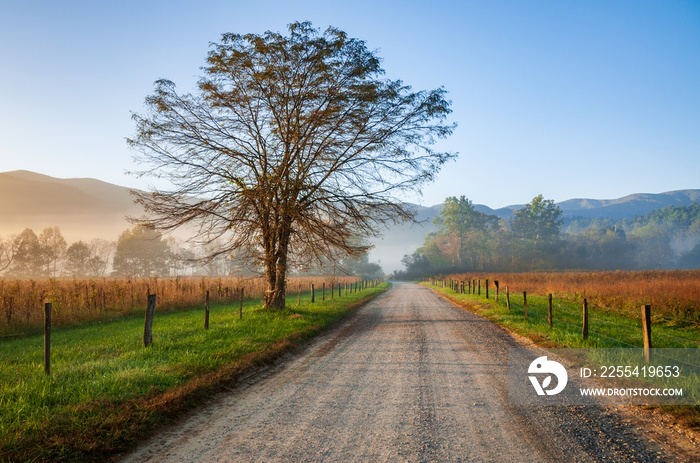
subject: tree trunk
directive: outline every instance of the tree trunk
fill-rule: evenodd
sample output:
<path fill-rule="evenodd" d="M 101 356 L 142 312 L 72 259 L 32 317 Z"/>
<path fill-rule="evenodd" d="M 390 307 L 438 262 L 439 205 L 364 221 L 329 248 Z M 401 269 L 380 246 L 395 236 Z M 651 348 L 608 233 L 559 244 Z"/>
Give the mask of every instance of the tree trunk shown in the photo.
<path fill-rule="evenodd" d="M 282 229 L 278 235 L 278 239 L 277 243 L 278 247 L 272 259 L 267 260 L 267 289 L 264 296 L 264 305 L 265 309 L 278 310 L 285 308 L 286 287 L 287 255 L 290 236 L 290 225 L 281 227 Z"/>
<path fill-rule="evenodd" d="M 276 269 L 274 281 L 268 280 L 268 289 L 265 294 L 264 303 L 264 308 L 275 310 L 285 309 L 286 286 L 286 282 L 285 280 L 287 267 L 286 262 L 287 258 L 285 254 L 284 256 L 279 258 Z"/>

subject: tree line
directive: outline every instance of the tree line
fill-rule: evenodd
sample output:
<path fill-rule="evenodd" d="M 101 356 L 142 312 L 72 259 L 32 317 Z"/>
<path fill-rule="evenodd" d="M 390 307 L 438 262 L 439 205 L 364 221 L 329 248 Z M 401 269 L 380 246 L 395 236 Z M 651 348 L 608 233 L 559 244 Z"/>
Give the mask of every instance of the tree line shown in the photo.
<path fill-rule="evenodd" d="M 0 278 L 20 279 L 116 277 L 148 278 L 155 276 L 250 276 L 259 273 L 259 269 L 242 263 L 233 255 L 221 255 L 213 259 L 205 259 L 210 250 L 197 245 L 190 245 L 172 236 L 165 237 L 160 233 L 141 224 L 122 232 L 116 241 L 101 239 L 79 240 L 68 245 L 58 226 L 44 228 L 38 235 L 29 227 L 20 233 L 6 238 L 0 237 Z M 364 280 L 384 276 L 379 264 L 369 262 L 368 257 L 365 253 L 356 258 L 339 258 L 333 268 L 330 261 L 306 268 L 297 268 L 294 273 L 295 277 L 328 274 L 361 276 Z"/>
<path fill-rule="evenodd" d="M 583 269 L 588 270 L 700 268 L 700 206 L 696 203 L 686 207 L 669 206 L 632 219 L 564 218 L 561 210 L 554 202 L 539 195 L 519 210 L 514 211 L 513 217 L 504 219 L 477 211 L 470 200 L 463 196 L 446 198 L 441 213 L 433 220 L 438 229 L 428 234 L 422 247 L 402 259 L 405 270 L 396 272 L 394 277 L 410 279 L 437 273 L 473 271 L 523 271 L 565 269 Z"/>
<path fill-rule="evenodd" d="M 58 226 L 44 228 L 38 235 L 30 228 L 24 229 L 21 233 L 5 238 L 0 238 L 0 277 L 17 279 L 31 279 L 70 277 L 78 278 L 87 277 L 124 276 L 145 277 L 156 275 L 169 275 L 174 263 L 174 248 L 159 234 L 140 226 L 125 230 L 115 242 L 104 239 L 79 240 L 69 245 Z"/>

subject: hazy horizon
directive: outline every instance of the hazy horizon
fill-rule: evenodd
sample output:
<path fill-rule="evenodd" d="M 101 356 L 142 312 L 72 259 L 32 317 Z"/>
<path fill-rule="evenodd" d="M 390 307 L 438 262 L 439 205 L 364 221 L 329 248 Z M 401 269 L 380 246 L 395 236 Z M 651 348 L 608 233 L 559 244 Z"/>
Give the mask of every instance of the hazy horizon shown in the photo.
<path fill-rule="evenodd" d="M 5 218 L 0 225 L 0 239 L 16 235 L 26 228 L 31 228 L 37 234 L 47 227 L 59 226 L 62 234 L 69 243 L 99 238 L 115 241 L 124 230 L 134 227 L 124 218 L 125 214 L 140 215 L 127 188 L 89 178 L 60 179 L 24 170 L 0 173 L 0 214 Z M 426 222 L 421 226 L 399 226 L 386 230 L 383 237 L 371 240 L 376 246 L 369 255 L 371 261 L 380 261 L 387 272 L 400 269 L 402 256 L 411 254 L 422 245 L 427 233 L 433 230 L 432 218 L 436 209 L 420 209 L 418 219 Z M 663 203 L 637 198 L 637 205 L 630 204 L 622 198 L 588 199 L 591 206 L 599 206 L 599 202 L 609 205 L 604 207 L 576 212 L 577 207 L 586 205 L 578 203 L 569 204 L 565 215 L 586 216 L 590 211 L 595 217 L 605 212 L 611 220 L 622 212 L 628 215 L 644 215 L 648 209 L 657 209 L 670 204 L 683 205 L 700 197 L 700 188 L 682 195 L 665 198 Z M 171 235 L 181 240 L 188 238 L 187 230 L 180 230 Z M 624 196 L 644 194 L 649 192 L 631 192 Z M 517 206 L 530 202 L 530 198 L 524 200 Z"/>

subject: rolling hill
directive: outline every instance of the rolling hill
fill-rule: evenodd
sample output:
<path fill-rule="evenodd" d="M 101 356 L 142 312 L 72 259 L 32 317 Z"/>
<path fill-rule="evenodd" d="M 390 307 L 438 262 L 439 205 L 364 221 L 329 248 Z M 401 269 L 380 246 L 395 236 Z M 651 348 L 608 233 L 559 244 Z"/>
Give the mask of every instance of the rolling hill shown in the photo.
<path fill-rule="evenodd" d="M 142 209 L 135 204 L 127 188 L 88 178 L 68 179 L 59 179 L 27 171 L 0 172 L 0 237 L 21 232 L 25 228 L 30 227 L 38 234 L 43 228 L 57 225 L 68 242 L 98 237 L 113 240 L 125 229 L 131 226 L 126 220 L 125 215 L 141 215 Z"/>

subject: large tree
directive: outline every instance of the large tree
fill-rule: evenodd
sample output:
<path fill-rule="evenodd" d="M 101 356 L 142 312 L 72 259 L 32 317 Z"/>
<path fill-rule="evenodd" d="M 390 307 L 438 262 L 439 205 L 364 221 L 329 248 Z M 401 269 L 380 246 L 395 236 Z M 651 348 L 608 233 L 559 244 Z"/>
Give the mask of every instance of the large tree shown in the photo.
<path fill-rule="evenodd" d="M 331 27 L 323 33 L 305 22 L 290 24 L 288 36 L 268 31 L 261 35 L 224 34 L 220 43 L 213 44 L 195 94 L 178 94 L 172 81 L 158 80 L 154 94 L 146 98 L 147 115 L 134 115 L 138 134 L 128 142 L 137 152 L 134 158 L 148 167 L 136 174 L 152 174 L 170 181 L 173 187 L 136 194 L 148 213 L 148 223 L 165 232 L 186 224 L 198 224 L 198 238 L 207 243 L 226 237 L 217 254 L 245 253 L 263 267 L 268 286 L 263 305 L 269 308 L 284 308 L 285 276 L 294 259 L 308 259 L 334 255 L 334 249 L 355 257 L 368 250 L 355 237 L 375 235 L 386 221 L 413 219 L 412 210 L 398 198 L 400 192 L 420 190 L 454 154 L 435 151 L 433 141 L 451 134 L 455 126 L 444 122 L 450 111 L 444 88 L 415 92 L 401 81 L 386 79 L 378 57 L 361 40 L 350 38 L 342 31 Z"/>

